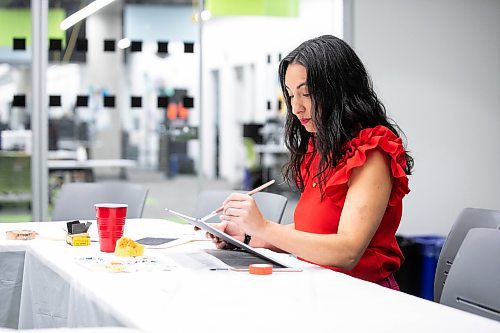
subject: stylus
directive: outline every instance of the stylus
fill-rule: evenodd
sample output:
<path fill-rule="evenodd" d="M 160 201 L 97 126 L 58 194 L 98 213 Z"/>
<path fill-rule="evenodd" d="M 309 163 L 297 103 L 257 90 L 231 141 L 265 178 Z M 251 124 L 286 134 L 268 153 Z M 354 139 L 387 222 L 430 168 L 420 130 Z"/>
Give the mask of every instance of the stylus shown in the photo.
<path fill-rule="evenodd" d="M 263 190 L 264 189 L 275 183 L 275 180 L 273 179 L 254 189 L 246 193 L 248 195 L 252 195 Z M 209 214 L 201 218 L 201 222 L 202 220 L 203 222 L 215 216 L 219 213 L 223 211 L 224 207 L 222 206 L 213 211 Z"/>

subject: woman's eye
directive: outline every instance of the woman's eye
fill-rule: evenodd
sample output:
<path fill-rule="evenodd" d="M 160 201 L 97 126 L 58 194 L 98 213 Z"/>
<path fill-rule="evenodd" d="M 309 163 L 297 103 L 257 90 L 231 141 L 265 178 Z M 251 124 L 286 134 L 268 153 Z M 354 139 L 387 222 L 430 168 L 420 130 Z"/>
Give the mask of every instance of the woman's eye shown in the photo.
<path fill-rule="evenodd" d="M 303 96 L 306 97 L 310 97 L 310 94 L 308 93 L 304 93 Z"/>
<path fill-rule="evenodd" d="M 291 100 L 294 96 L 293 95 L 289 95 L 289 97 Z"/>

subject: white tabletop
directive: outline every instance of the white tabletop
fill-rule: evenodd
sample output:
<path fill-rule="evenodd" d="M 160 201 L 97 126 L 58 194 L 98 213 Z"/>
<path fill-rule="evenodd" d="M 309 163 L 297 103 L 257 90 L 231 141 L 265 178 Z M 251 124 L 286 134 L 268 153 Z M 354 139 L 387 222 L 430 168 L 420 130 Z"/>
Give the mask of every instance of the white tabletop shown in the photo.
<path fill-rule="evenodd" d="M 59 160 L 56 159 L 52 160 L 48 160 L 47 165 L 49 169 L 73 169 L 78 168 L 82 169 L 101 168 L 109 168 L 113 167 L 120 168 L 131 168 L 137 166 L 137 162 L 133 160 L 121 159 L 93 159 L 78 161 L 80 160 Z"/>
<path fill-rule="evenodd" d="M 67 326 L 115 325 L 135 328 L 145 332 L 218 332 L 229 329 L 241 332 L 270 331 L 301 332 L 305 331 L 316 332 L 414 332 L 437 331 L 470 332 L 500 332 L 500 323 L 350 277 L 346 275 L 303 263 L 286 255 L 278 256 L 302 267 L 303 272 L 276 272 L 268 276 L 251 275 L 245 272 L 215 271 L 197 267 L 190 267 L 188 262 L 175 262 L 173 267 L 167 271 L 124 273 L 97 272 L 80 264 L 76 258 L 115 255 L 100 253 L 97 242 L 88 247 L 72 247 L 64 243 L 64 224 L 55 222 L 0 225 L 0 251 L 26 250 L 26 258 L 20 320 L 21 328 L 39 328 L 49 324 L 52 318 L 40 320 L 40 310 L 29 304 L 44 297 L 59 311 Z M 191 227 L 162 220 L 127 220 L 125 234 L 135 239 L 145 237 L 183 237 L 200 238 Z M 206 241 L 195 241 L 167 249 L 146 249 L 144 256 L 152 256 L 170 262 L 174 253 L 194 253 L 213 245 Z M 4 231 L 13 227 L 37 230 L 40 235 L 39 239 L 28 241 L 6 241 Z M 56 300 L 50 300 L 50 287 L 59 295 Z M 93 227 L 90 234 L 96 237 Z M 66 292 L 60 290 L 66 285 Z"/>

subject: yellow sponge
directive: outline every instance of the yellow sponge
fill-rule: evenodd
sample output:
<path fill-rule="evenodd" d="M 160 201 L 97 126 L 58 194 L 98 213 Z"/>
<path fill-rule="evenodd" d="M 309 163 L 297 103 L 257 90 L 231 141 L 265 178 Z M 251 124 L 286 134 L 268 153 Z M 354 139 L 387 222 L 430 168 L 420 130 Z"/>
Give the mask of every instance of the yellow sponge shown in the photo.
<path fill-rule="evenodd" d="M 121 237 L 121 238 L 117 240 L 115 250 L 115 255 L 125 257 L 135 256 L 139 256 L 143 255 L 144 251 L 144 245 L 138 243 L 129 238 L 125 237 Z"/>

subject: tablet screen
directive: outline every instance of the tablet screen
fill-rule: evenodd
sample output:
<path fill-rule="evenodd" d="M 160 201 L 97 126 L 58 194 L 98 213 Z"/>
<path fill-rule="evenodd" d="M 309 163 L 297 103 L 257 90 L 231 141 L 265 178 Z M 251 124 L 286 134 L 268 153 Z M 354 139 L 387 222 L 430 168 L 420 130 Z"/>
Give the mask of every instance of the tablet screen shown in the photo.
<path fill-rule="evenodd" d="M 211 225 L 204 222 L 200 219 L 188 216 L 177 212 L 167 208 L 165 210 L 169 213 L 179 217 L 200 228 L 218 237 L 226 242 L 246 251 L 266 260 L 272 263 L 286 268 L 290 266 L 280 262 L 275 259 L 257 251 L 251 247 L 238 240 L 227 234 L 217 229 Z"/>

